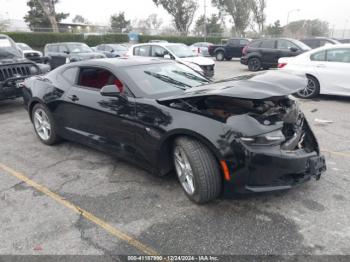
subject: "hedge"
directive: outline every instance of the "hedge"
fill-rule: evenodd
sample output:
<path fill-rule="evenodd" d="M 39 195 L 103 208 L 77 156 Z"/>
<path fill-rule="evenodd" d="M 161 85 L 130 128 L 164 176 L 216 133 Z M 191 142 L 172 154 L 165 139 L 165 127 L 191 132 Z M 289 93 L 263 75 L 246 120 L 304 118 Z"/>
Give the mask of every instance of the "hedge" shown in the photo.
<path fill-rule="evenodd" d="M 128 36 L 125 34 L 116 34 L 94 35 L 86 35 L 84 38 L 84 34 L 62 33 L 44 33 L 22 32 L 6 32 L 5 34 L 9 36 L 16 42 L 23 42 L 29 45 L 34 48 L 42 49 L 47 43 L 62 42 L 83 42 L 91 46 L 95 46 L 102 43 L 123 43 L 128 42 Z M 190 45 L 196 42 L 203 42 L 203 37 L 196 37 L 174 36 L 162 36 L 140 35 L 140 39 L 139 39 L 141 43 L 156 39 L 162 40 L 166 40 L 170 42 L 180 43 L 184 43 Z M 217 37 L 210 37 L 206 40 L 209 42 L 216 43 L 220 43 L 221 38 Z"/>

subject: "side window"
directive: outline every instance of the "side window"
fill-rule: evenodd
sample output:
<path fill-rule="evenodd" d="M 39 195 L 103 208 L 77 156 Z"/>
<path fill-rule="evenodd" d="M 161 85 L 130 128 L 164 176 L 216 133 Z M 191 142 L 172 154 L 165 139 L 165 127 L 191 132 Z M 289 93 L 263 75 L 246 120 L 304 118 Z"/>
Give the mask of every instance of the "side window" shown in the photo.
<path fill-rule="evenodd" d="M 152 52 L 151 56 L 154 57 L 161 57 L 163 58 L 165 54 L 169 53 L 162 47 L 158 46 L 152 46 Z"/>
<path fill-rule="evenodd" d="M 229 45 L 235 45 L 236 46 L 240 44 L 240 40 L 238 39 L 230 39 L 228 42 Z"/>
<path fill-rule="evenodd" d="M 275 40 L 265 40 L 263 41 L 262 42 L 262 43 L 260 47 L 262 48 L 269 49 L 274 49 L 275 47 Z"/>
<path fill-rule="evenodd" d="M 327 61 L 330 62 L 331 62 L 350 63 L 350 49 L 332 49 L 327 51 Z"/>
<path fill-rule="evenodd" d="M 150 46 L 148 45 L 144 45 L 146 46 L 139 46 L 134 48 L 134 55 L 137 56 L 149 56 L 150 50 Z"/>
<path fill-rule="evenodd" d="M 73 85 L 77 82 L 76 81 L 78 70 L 78 68 L 76 67 L 72 67 L 74 68 L 69 68 L 62 73 L 62 75 L 66 81 L 67 81 L 71 84 Z"/>
<path fill-rule="evenodd" d="M 277 49 L 288 50 L 293 47 L 299 49 L 295 44 L 290 41 L 282 39 L 280 40 L 278 40 L 277 43 Z"/>
<path fill-rule="evenodd" d="M 56 45 L 50 45 L 52 46 L 48 46 L 48 51 L 51 52 L 58 52 L 58 46 Z"/>
<path fill-rule="evenodd" d="M 240 45 L 248 45 L 249 43 L 249 41 L 244 39 L 241 39 L 240 41 Z"/>
<path fill-rule="evenodd" d="M 105 45 L 99 45 L 98 47 L 97 45 L 97 50 L 102 51 L 106 50 L 105 49 Z"/>
<path fill-rule="evenodd" d="M 248 46 L 254 48 L 259 48 L 261 44 L 261 41 L 255 41 L 253 42 Z"/>
<path fill-rule="evenodd" d="M 318 52 L 310 56 L 311 61 L 326 61 L 326 51 L 320 51 L 322 52 Z"/>
<path fill-rule="evenodd" d="M 117 79 L 112 73 L 105 69 L 100 68 L 96 68 L 90 67 L 92 68 L 81 68 L 80 71 L 78 81 L 78 85 L 83 87 L 87 87 L 93 89 L 99 90 L 106 85 L 113 85 Z"/>
<path fill-rule="evenodd" d="M 112 47 L 111 47 L 107 45 L 103 46 L 105 47 L 104 50 L 108 52 L 111 52 L 113 50 Z"/>
<path fill-rule="evenodd" d="M 66 46 L 62 45 L 61 45 L 59 46 L 58 47 L 58 51 L 59 53 L 63 53 L 68 52 L 68 50 Z"/>

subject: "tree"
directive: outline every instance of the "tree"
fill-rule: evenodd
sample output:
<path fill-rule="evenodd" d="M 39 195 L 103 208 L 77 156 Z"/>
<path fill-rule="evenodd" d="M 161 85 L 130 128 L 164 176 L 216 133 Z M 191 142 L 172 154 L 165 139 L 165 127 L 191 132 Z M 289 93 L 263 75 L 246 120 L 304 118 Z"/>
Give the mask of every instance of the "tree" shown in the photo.
<path fill-rule="evenodd" d="M 302 20 L 296 21 L 289 23 L 286 27 L 286 34 L 290 33 L 294 36 L 296 37 L 315 36 L 327 36 L 329 32 L 329 26 L 328 22 L 322 21 L 318 19 L 314 19 L 316 20 Z"/>
<path fill-rule="evenodd" d="M 51 28 L 53 32 L 59 32 L 58 23 L 62 20 L 68 17 L 70 15 L 67 13 L 55 13 L 55 6 L 58 2 L 58 0 L 28 0 L 27 5 L 30 9 L 24 17 L 25 22 L 28 24 L 31 30 L 35 31 L 41 28 Z"/>
<path fill-rule="evenodd" d="M 131 25 L 131 21 L 130 20 L 126 20 L 125 13 L 123 12 L 118 13 L 120 14 L 116 14 L 112 15 L 110 19 L 111 27 L 114 31 L 121 33 L 123 32 L 123 29 L 125 29 L 129 30 Z"/>
<path fill-rule="evenodd" d="M 88 24 L 89 24 L 89 21 L 81 15 L 76 15 L 72 20 L 73 23 Z"/>
<path fill-rule="evenodd" d="M 266 6 L 266 0 L 251 0 L 251 8 L 253 19 L 253 20 L 256 24 L 258 27 L 258 32 L 260 33 L 264 31 L 264 27 L 266 20 L 266 16 L 265 12 Z"/>
<path fill-rule="evenodd" d="M 221 13 L 230 15 L 232 17 L 235 29 L 237 34 L 241 36 L 244 36 L 245 32 L 245 30 L 249 24 L 250 20 L 251 8 L 251 1 L 249 0 L 212 0 L 212 4 L 218 8 Z"/>
<path fill-rule="evenodd" d="M 219 15 L 213 13 L 211 17 L 206 19 L 206 32 L 210 35 L 221 36 L 224 30 L 221 23 L 221 19 Z M 204 35 L 204 14 L 197 19 L 197 20 L 195 24 L 195 33 L 198 35 Z"/>
<path fill-rule="evenodd" d="M 0 32 L 4 32 L 7 31 L 7 30 L 9 26 L 9 22 L 8 20 L 0 19 Z"/>
<path fill-rule="evenodd" d="M 268 36 L 273 37 L 278 37 L 282 35 L 283 33 L 283 26 L 282 28 L 279 20 L 278 20 L 276 21 L 275 21 L 273 25 L 269 25 L 266 29 L 266 32 Z"/>
<path fill-rule="evenodd" d="M 193 21 L 194 15 L 198 7 L 197 1 L 193 0 L 153 0 L 157 7 L 161 5 L 173 18 L 173 21 L 177 30 L 182 34 L 180 35 L 187 35 L 190 27 Z"/>
<path fill-rule="evenodd" d="M 153 30 L 158 30 L 161 26 L 163 23 L 163 21 L 160 17 L 159 19 L 157 14 L 152 14 L 150 15 L 149 15 L 147 19 L 145 21 L 146 26 L 150 29 Z"/>

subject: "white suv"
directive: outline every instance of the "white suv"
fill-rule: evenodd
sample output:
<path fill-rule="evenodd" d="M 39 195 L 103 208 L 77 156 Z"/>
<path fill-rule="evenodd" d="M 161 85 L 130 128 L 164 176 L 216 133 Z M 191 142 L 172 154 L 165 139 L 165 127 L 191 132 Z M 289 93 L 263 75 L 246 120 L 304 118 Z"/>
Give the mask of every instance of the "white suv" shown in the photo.
<path fill-rule="evenodd" d="M 148 43 L 146 44 L 140 44 L 132 46 L 129 51 L 128 56 L 137 56 L 152 57 L 168 59 L 173 59 L 190 67 L 194 70 L 198 72 L 203 74 L 208 77 L 214 77 L 214 71 L 215 63 L 212 59 L 199 56 L 194 53 L 191 48 L 184 44 L 170 43 Z"/>

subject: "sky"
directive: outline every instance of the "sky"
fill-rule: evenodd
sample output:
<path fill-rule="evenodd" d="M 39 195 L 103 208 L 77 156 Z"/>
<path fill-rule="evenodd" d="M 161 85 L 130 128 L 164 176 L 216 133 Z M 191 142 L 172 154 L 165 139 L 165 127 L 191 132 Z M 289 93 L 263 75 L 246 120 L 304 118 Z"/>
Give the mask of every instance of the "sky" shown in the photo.
<path fill-rule="evenodd" d="M 294 11 L 290 13 L 290 21 L 302 19 L 320 19 L 328 21 L 331 28 L 339 29 L 350 28 L 350 0 L 267 0 L 267 7 L 266 12 L 268 25 L 279 19 L 282 25 L 286 24 L 288 11 L 299 9 L 301 11 Z M 96 1 L 92 0 L 61 0 L 57 6 L 55 11 L 69 12 L 70 16 L 66 21 L 70 21 L 76 14 L 80 14 L 95 24 L 106 25 L 109 23 L 109 18 L 112 14 L 124 11 L 128 19 L 132 20 L 136 18 L 140 19 L 145 18 L 150 14 L 155 13 L 162 17 L 165 25 L 171 23 L 171 17 L 160 7 L 158 8 L 154 5 L 152 0 L 100 0 Z M 22 19 L 28 10 L 26 4 L 27 0 L 0 0 L 0 17 L 8 19 Z M 204 0 L 197 0 L 200 5 L 195 17 L 204 13 Z M 206 0 L 208 8 L 208 14 L 217 12 L 215 8 L 211 6 L 210 0 Z"/>

